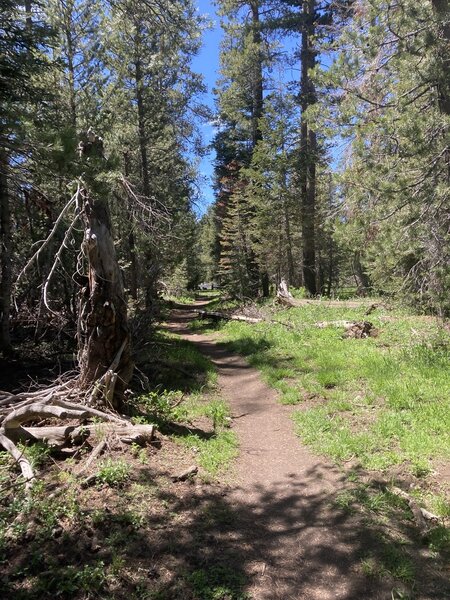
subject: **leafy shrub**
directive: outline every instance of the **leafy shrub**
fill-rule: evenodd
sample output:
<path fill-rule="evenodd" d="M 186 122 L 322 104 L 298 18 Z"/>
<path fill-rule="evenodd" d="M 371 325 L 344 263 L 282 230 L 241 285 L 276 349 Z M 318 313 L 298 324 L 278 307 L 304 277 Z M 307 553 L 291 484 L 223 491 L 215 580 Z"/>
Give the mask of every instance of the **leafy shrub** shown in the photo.
<path fill-rule="evenodd" d="M 122 460 L 115 461 L 108 459 L 103 462 L 97 474 L 97 479 L 101 482 L 113 487 L 122 485 L 130 478 L 130 465 Z"/>

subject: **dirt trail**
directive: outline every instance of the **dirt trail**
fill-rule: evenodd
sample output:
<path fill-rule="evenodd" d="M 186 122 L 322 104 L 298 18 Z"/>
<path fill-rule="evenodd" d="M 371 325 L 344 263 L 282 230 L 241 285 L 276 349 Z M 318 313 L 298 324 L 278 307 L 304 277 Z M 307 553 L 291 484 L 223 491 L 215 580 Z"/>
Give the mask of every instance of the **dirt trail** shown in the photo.
<path fill-rule="evenodd" d="M 195 334 L 189 331 L 189 321 L 196 316 L 192 311 L 177 309 L 168 328 L 194 343 L 217 366 L 221 393 L 231 407 L 234 430 L 239 438 L 240 454 L 235 465 L 235 485 L 231 486 L 225 500 L 233 511 L 232 523 L 218 531 L 216 543 L 221 544 L 224 556 L 235 562 L 250 580 L 249 594 L 253 600 L 294 600 L 390 599 L 392 586 L 363 576 L 360 569 L 360 561 L 375 543 L 371 532 L 353 515 L 338 509 L 333 502 L 336 493 L 346 488 L 341 472 L 303 447 L 293 432 L 293 424 L 289 417 L 290 408 L 277 403 L 277 393 L 262 382 L 258 373 L 241 357 L 232 354 L 219 344 L 213 335 Z"/>

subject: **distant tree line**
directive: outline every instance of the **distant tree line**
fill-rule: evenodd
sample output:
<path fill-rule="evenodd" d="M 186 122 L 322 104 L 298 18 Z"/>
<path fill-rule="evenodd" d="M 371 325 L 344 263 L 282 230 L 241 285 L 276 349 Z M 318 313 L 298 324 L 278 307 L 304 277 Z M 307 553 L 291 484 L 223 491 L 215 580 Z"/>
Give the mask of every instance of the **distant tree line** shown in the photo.
<path fill-rule="evenodd" d="M 382 294 L 402 298 L 445 316 L 450 312 L 450 155 L 449 144 L 450 95 L 450 16 L 448 0 L 221 0 L 217 2 L 223 20 L 224 36 L 221 52 L 221 76 L 217 84 L 217 133 L 214 140 L 216 201 L 202 220 L 202 256 L 209 273 L 234 295 L 241 298 L 265 295 L 284 278 L 291 286 L 303 287 L 310 295 L 339 293 L 345 287 L 352 286 L 358 294 Z"/>

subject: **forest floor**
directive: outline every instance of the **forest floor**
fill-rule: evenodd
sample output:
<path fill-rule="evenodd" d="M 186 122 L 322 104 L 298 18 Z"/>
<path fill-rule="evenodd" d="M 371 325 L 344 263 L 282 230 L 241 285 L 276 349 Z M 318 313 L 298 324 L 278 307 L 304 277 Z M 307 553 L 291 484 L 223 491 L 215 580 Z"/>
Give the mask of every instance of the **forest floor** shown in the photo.
<path fill-rule="evenodd" d="M 411 523 L 405 524 L 402 504 L 390 497 L 391 511 L 383 526 L 367 518 L 367 514 L 351 510 L 339 500 L 351 495 L 355 488 L 345 470 L 313 453 L 303 445 L 295 434 L 291 418 L 294 407 L 278 403 L 278 393 L 263 382 L 259 373 L 241 356 L 232 352 L 212 333 L 195 333 L 189 328 L 197 309 L 206 306 L 203 300 L 189 307 L 180 308 L 173 312 L 169 330 L 194 343 L 211 360 L 218 370 L 218 388 L 231 409 L 234 430 L 238 437 L 239 455 L 233 466 L 233 484 L 226 496 L 233 515 L 232 526 L 221 542 L 223 553 L 228 552 L 244 571 L 249 583 L 247 590 L 254 600 L 302 599 L 413 598 L 446 598 L 450 591 L 448 573 L 438 568 L 432 552 L 417 544 L 417 533 Z M 407 577 L 408 570 L 421 573 L 420 583 Z M 413 544 L 415 550 L 411 554 L 403 552 L 402 546 Z M 382 487 L 379 481 L 370 492 L 379 496 Z M 379 561 L 378 577 L 374 577 L 373 563 Z"/>
<path fill-rule="evenodd" d="M 139 395 L 139 382 L 135 381 L 136 421 L 158 423 L 158 433 L 149 447 L 128 446 L 108 435 L 106 450 L 80 477 L 76 475 L 90 457 L 95 441 L 65 455 L 39 445 L 22 448 L 39 475 L 31 497 L 27 499 L 19 482 L 11 475 L 15 468 L 7 454 L 0 452 L 0 597 L 21 600 L 85 600 L 90 599 L 113 600 L 445 600 L 450 597 L 448 530 L 439 525 L 425 540 L 416 526 L 407 503 L 390 492 L 391 483 L 416 485 L 418 480 L 402 472 L 372 471 L 373 448 L 351 446 L 327 457 L 319 449 L 330 449 L 332 429 L 338 407 L 353 416 L 341 399 L 333 398 L 343 383 L 338 377 L 355 371 L 353 352 L 366 357 L 385 348 L 400 332 L 390 332 L 391 322 L 378 318 L 390 336 L 375 340 L 341 340 L 336 330 L 302 329 L 289 347 L 290 357 L 277 343 L 284 342 L 285 328 L 274 323 L 252 326 L 236 322 L 216 325 L 196 320 L 195 310 L 205 306 L 205 301 L 173 309 L 159 332 L 151 331 L 148 341 L 135 351 L 140 354 L 139 376 L 152 380 L 155 391 Z M 311 350 L 312 336 L 323 342 L 337 363 L 323 365 L 315 371 L 307 356 L 294 354 Z M 314 422 L 315 438 L 305 427 L 301 432 L 309 447 L 298 437 L 299 417 L 317 409 L 320 397 L 334 413 Z M 445 476 L 444 461 L 440 471 L 426 472 L 425 463 L 412 460 L 410 466 L 433 491 L 440 493 Z M 295 324 L 324 318 L 320 310 L 308 305 L 301 314 L 276 310 L 271 316 Z M 444 383 L 444 368 L 431 362 L 426 354 L 426 369 L 436 381 L 435 366 Z M 427 398 L 426 376 L 420 371 L 421 397 Z M 199 471 L 179 480 L 176 476 L 194 467 Z M 409 393 L 416 391 L 404 364 Z M 96 476 L 93 485 L 84 485 L 87 476 Z M 358 380 L 370 371 L 359 366 Z M 414 336 L 420 332 L 420 323 L 413 321 Z M 369 432 L 370 424 L 365 417 L 361 423 Z M 443 434 L 435 450 L 445 446 Z M 423 422 L 424 443 L 429 442 Z M 14 387 L 11 369 L 8 383 Z M 362 400 L 352 392 L 359 406 Z M 308 379 L 312 372 L 319 380 Z"/>

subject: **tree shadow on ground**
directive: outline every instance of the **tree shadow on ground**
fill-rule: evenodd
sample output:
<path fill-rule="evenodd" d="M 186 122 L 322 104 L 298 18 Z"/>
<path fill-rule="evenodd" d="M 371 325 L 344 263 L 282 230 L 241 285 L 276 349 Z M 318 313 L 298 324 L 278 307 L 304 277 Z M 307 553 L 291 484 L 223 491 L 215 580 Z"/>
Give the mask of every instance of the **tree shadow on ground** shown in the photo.
<path fill-rule="evenodd" d="M 154 390 L 180 391 L 186 393 L 200 392 L 215 372 L 215 368 L 209 360 L 204 356 L 189 342 L 180 338 L 169 337 L 161 333 L 155 333 L 151 343 L 144 354 L 141 354 L 137 363 L 138 368 L 134 383 L 135 390 L 139 391 L 140 378 L 144 375 L 147 379 L 146 383 Z"/>
<path fill-rule="evenodd" d="M 324 467 L 310 469 L 300 483 L 294 476 L 284 478 L 269 488 L 263 485 L 255 486 L 242 498 L 233 488 L 193 481 L 173 483 L 166 471 L 143 466 L 138 479 L 142 495 L 121 504 L 109 503 L 106 489 L 104 505 L 84 508 L 76 524 L 59 533 L 50 531 L 47 537 L 24 542 L 16 556 L 8 550 L 3 558 L 1 583 L 4 597 L 20 600 L 42 600 L 55 597 L 74 600 L 90 597 L 121 600 L 242 600 L 249 597 L 258 600 L 316 599 L 379 600 L 390 598 L 444 599 L 449 597 L 448 579 L 430 554 L 418 551 L 411 560 L 412 576 L 396 578 L 389 574 L 393 569 L 391 548 L 399 548 L 396 530 L 385 529 L 382 534 L 355 514 L 337 506 L 335 490 L 322 488 L 320 492 L 310 493 L 324 477 Z M 416 547 L 415 531 L 411 529 L 410 548 Z M 370 559 L 373 565 L 372 574 L 365 572 L 364 567 Z M 390 596 L 394 589 L 404 596 Z"/>

